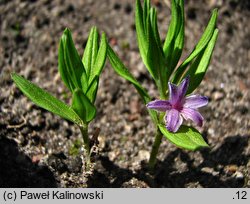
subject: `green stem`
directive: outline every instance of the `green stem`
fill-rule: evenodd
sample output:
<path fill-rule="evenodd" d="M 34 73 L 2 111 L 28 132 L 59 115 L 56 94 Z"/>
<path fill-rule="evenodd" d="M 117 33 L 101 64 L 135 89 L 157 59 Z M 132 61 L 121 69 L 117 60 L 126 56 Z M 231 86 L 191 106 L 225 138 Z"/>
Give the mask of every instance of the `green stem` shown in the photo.
<path fill-rule="evenodd" d="M 155 134 L 155 139 L 151 152 L 149 162 L 149 167 L 152 171 L 154 168 L 156 163 L 158 151 L 160 146 L 161 142 L 163 136 L 158 127 L 157 126 L 156 136 Z"/>
<path fill-rule="evenodd" d="M 88 168 L 90 164 L 90 142 L 88 134 L 88 124 L 84 124 L 83 126 L 80 126 L 81 133 L 83 138 L 84 146 L 86 154 L 86 167 Z"/>
<path fill-rule="evenodd" d="M 164 114 L 165 113 L 161 113 L 158 117 L 157 121 L 154 120 L 154 118 L 150 117 L 152 118 L 155 123 L 156 127 L 156 131 L 154 143 L 151 151 L 149 162 L 149 167 L 152 171 L 154 168 L 157 160 L 157 156 L 161 142 L 163 136 L 161 132 L 158 127 L 158 124 L 163 120 Z"/>

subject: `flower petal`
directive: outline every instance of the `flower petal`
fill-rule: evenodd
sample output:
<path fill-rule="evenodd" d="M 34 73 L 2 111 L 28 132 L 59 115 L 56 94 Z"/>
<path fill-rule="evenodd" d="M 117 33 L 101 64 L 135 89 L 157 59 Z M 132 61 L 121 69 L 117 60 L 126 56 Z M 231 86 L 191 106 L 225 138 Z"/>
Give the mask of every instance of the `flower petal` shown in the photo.
<path fill-rule="evenodd" d="M 176 109 L 171 109 L 165 116 L 166 128 L 171 132 L 177 132 L 177 131 L 181 125 L 183 121 L 183 119 L 180 114 Z"/>
<path fill-rule="evenodd" d="M 159 111 L 165 112 L 171 108 L 171 105 L 169 101 L 165 100 L 157 100 L 149 102 L 146 106 L 148 107 L 146 108 L 153 109 Z"/>
<path fill-rule="evenodd" d="M 202 116 L 197 110 L 189 108 L 183 108 L 181 112 L 181 114 L 186 120 L 190 119 L 191 120 L 197 125 L 201 127 L 203 124 L 204 118 Z"/>
<path fill-rule="evenodd" d="M 178 87 L 178 94 L 179 100 L 182 100 L 184 98 L 186 93 L 188 89 L 189 83 L 189 76 L 185 77 L 187 78 L 184 78 L 180 85 Z"/>
<path fill-rule="evenodd" d="M 206 106 L 208 103 L 208 98 L 204 96 L 196 95 L 193 95 L 186 97 L 184 105 L 184 107 L 195 109 L 199 108 L 200 107 Z"/>
<path fill-rule="evenodd" d="M 169 92 L 169 99 L 172 104 L 175 104 L 178 100 L 178 87 L 170 82 L 168 82 Z"/>
<path fill-rule="evenodd" d="M 177 86 L 169 82 L 168 84 L 169 88 L 169 97 L 172 104 L 178 104 L 176 103 L 180 104 L 182 103 L 186 93 L 188 89 L 189 83 L 189 76 L 187 76 L 181 83 L 179 86 Z"/>

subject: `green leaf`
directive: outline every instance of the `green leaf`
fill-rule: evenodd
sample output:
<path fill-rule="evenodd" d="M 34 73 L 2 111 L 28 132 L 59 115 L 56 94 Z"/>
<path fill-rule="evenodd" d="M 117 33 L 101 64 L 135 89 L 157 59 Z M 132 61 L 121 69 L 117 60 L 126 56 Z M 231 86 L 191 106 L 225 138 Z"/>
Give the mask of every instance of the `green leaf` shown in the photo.
<path fill-rule="evenodd" d="M 86 93 L 87 90 L 89 85 L 88 84 L 88 79 L 86 75 L 84 73 L 81 77 L 81 83 L 83 92 Z"/>
<path fill-rule="evenodd" d="M 150 8 L 150 2 L 149 0 L 145 0 L 144 3 L 144 9 L 142 10 L 141 2 L 138 0 L 136 2 L 135 20 L 137 39 L 138 45 L 143 62 L 153 79 L 158 81 L 158 86 L 160 85 L 159 78 L 162 65 L 160 65 L 161 67 L 159 67 L 158 59 L 160 59 L 160 63 L 163 64 L 162 56 L 163 56 L 160 39 L 158 31 L 156 10 L 152 8 Z"/>
<path fill-rule="evenodd" d="M 89 79 L 91 72 L 91 71 L 95 63 L 96 58 L 98 51 L 99 46 L 98 43 L 98 39 L 99 37 L 98 32 L 96 27 L 92 27 L 92 28 L 89 35 L 86 47 L 85 46 L 84 54 L 82 60 L 83 63 L 86 70 L 87 76 Z"/>
<path fill-rule="evenodd" d="M 158 29 L 157 16 L 157 12 L 155 8 L 151 8 L 150 13 L 150 17 L 152 30 L 154 35 L 154 38 L 156 42 L 158 47 L 162 49 L 161 41 Z"/>
<path fill-rule="evenodd" d="M 218 34 L 218 29 L 215 29 L 214 33 L 211 39 L 205 49 L 201 52 L 200 53 L 195 60 L 190 66 L 187 72 L 183 78 L 187 76 L 188 74 L 190 77 L 190 82 L 191 82 L 188 89 L 187 94 L 191 93 L 198 87 L 202 80 L 206 72 L 210 62 L 213 52 L 217 40 Z"/>
<path fill-rule="evenodd" d="M 66 61 L 65 58 L 64 43 L 62 39 L 62 37 L 60 40 L 58 56 L 59 72 L 62 79 L 67 88 L 72 91 L 74 90 L 75 86 L 71 78 L 70 76 L 69 78 L 69 72 L 67 66 L 65 62 Z"/>
<path fill-rule="evenodd" d="M 115 71 L 118 75 L 132 83 L 140 95 L 143 100 L 144 104 L 147 104 L 151 99 L 147 92 L 133 76 L 125 66 L 119 58 L 115 53 L 112 48 L 108 45 L 108 57 L 111 65 Z M 156 112 L 152 110 L 148 110 L 150 114 L 154 121 L 157 121 L 157 114 Z"/>
<path fill-rule="evenodd" d="M 61 39 L 59 49 L 59 71 L 62 78 L 62 79 L 67 87 L 71 90 L 72 93 L 75 88 L 81 88 L 81 76 L 86 74 L 85 70 L 74 44 L 71 34 L 70 29 L 66 28 Z"/>
<path fill-rule="evenodd" d="M 184 32 L 185 28 L 184 11 L 184 4 L 182 0 L 180 1 L 172 0 L 171 5 L 171 20 L 170 24 L 164 44 L 163 48 L 166 61 L 166 67 L 167 67 L 165 75 L 169 76 L 168 77 L 167 81 L 178 63 L 181 56 L 184 44 L 184 39 L 185 35 Z"/>
<path fill-rule="evenodd" d="M 73 93 L 72 106 L 73 110 L 79 115 L 84 122 L 84 123 L 89 122 L 94 119 L 94 118 L 96 114 L 96 110 L 95 106 L 91 103 L 87 96 L 85 95 L 81 89 L 75 89 Z"/>
<path fill-rule="evenodd" d="M 138 45 L 142 59 L 144 63 L 145 64 L 147 69 L 148 69 L 147 56 L 148 41 L 145 39 L 147 39 L 146 34 L 146 29 L 144 25 L 144 19 L 143 15 L 145 14 L 145 10 L 143 13 L 142 7 L 140 1 L 141 0 L 136 0 L 135 20 L 136 32 Z M 152 70 L 148 70 L 150 72 L 151 76 L 153 76 L 153 72 Z"/>
<path fill-rule="evenodd" d="M 178 19 L 176 33 L 174 40 L 173 50 L 169 52 L 171 52 L 171 58 L 169 59 L 165 59 L 167 60 L 168 74 L 166 74 L 170 76 L 178 63 L 181 56 L 184 45 L 185 30 L 184 11 L 184 4 L 182 0 L 181 0 L 179 5 L 178 3 L 177 7 L 178 15 Z"/>
<path fill-rule="evenodd" d="M 11 76 L 18 88 L 30 99 L 37 105 L 53 113 L 73 122 L 79 125 L 83 124 L 82 123 L 81 119 L 79 117 L 74 111 L 73 109 L 44 90 L 40 88 L 34 84 L 20 76 L 18 74 L 12 73 Z"/>
<path fill-rule="evenodd" d="M 144 29 L 145 28 L 146 30 L 147 24 L 147 19 L 149 15 L 151 6 L 150 4 L 150 0 L 144 0 L 143 16 Z"/>
<path fill-rule="evenodd" d="M 165 55 L 166 59 L 168 59 L 171 54 L 171 50 L 173 49 L 174 43 L 174 38 L 176 35 L 178 27 L 178 13 L 177 9 L 176 0 L 172 0 L 171 3 L 171 20 L 166 37 L 163 48 Z"/>
<path fill-rule="evenodd" d="M 177 84 L 180 80 L 187 67 L 192 60 L 204 49 L 209 42 L 213 34 L 216 27 L 216 26 L 218 11 L 217 9 L 214 9 L 212 15 L 204 32 L 199 41 L 192 52 L 178 68 L 176 71 L 172 81 L 173 83 Z"/>
<path fill-rule="evenodd" d="M 86 90 L 86 95 L 89 99 L 91 102 L 92 103 L 96 102 L 95 101 L 98 88 L 99 81 L 99 77 L 97 75 L 92 81 L 89 86 L 87 92 Z"/>
<path fill-rule="evenodd" d="M 107 52 L 107 41 L 105 33 L 103 33 L 102 36 L 100 44 L 100 47 L 96 56 L 95 62 L 92 68 L 91 69 L 91 73 L 89 78 L 89 82 L 90 82 L 95 78 L 93 77 L 99 76 L 104 66 L 106 60 Z"/>
<path fill-rule="evenodd" d="M 158 126 L 161 132 L 167 139 L 178 147 L 181 148 L 194 151 L 199 149 L 209 147 L 207 143 L 205 141 L 202 136 L 195 128 L 186 126 L 181 126 L 177 133 L 173 133 L 168 131 L 164 125 L 159 124 Z"/>
<path fill-rule="evenodd" d="M 147 38 L 148 42 L 148 48 L 147 55 L 148 69 L 152 70 L 152 75 L 155 80 L 158 87 L 159 88 L 167 88 L 167 80 L 164 73 L 165 66 L 163 53 L 162 48 L 158 46 L 157 42 L 157 38 L 156 40 L 155 37 L 154 33 L 159 32 L 157 31 L 153 31 L 153 29 L 151 23 L 150 15 L 155 15 L 153 13 L 154 8 L 150 10 L 150 14 L 148 17 L 147 22 L 147 28 L 148 34 Z M 164 91 L 163 91 L 164 93 L 166 92 Z"/>

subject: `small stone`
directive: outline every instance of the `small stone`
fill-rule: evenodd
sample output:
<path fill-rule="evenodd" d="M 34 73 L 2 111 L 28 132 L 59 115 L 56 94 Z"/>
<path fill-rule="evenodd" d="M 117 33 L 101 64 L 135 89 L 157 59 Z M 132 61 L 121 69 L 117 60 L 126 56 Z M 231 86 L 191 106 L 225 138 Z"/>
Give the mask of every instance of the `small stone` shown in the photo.
<path fill-rule="evenodd" d="M 139 180 L 136 178 L 132 178 L 132 179 L 128 181 L 123 183 L 122 186 L 122 187 L 127 188 L 131 188 L 135 187 L 140 188 L 149 188 L 149 185 L 143 181 Z"/>
<path fill-rule="evenodd" d="M 115 38 L 111 38 L 110 40 L 110 44 L 113 46 L 118 44 L 117 39 Z"/>
<path fill-rule="evenodd" d="M 130 111 L 133 115 L 133 113 L 138 113 L 140 109 L 140 105 L 138 100 L 133 100 L 131 101 L 130 102 Z"/>
<path fill-rule="evenodd" d="M 215 169 L 207 167 L 203 167 L 201 170 L 202 172 L 212 174 L 214 176 L 220 175 L 218 174 L 220 173 L 213 170 Z"/>
<path fill-rule="evenodd" d="M 32 163 L 39 163 L 43 156 L 44 155 L 40 154 L 38 155 L 34 155 L 32 158 Z"/>
<path fill-rule="evenodd" d="M 242 180 L 240 179 L 244 179 L 244 177 L 243 173 L 242 173 L 238 171 L 236 171 L 233 176 L 237 179 Z"/>
<path fill-rule="evenodd" d="M 129 115 L 128 119 L 130 120 L 128 121 L 132 121 L 139 120 L 137 119 L 141 116 L 137 113 L 135 114 Z"/>
<path fill-rule="evenodd" d="M 213 99 L 216 101 L 218 101 L 224 98 L 224 93 L 222 92 L 217 91 L 213 93 Z"/>
<path fill-rule="evenodd" d="M 127 123 L 124 127 L 125 131 L 127 132 L 131 132 L 132 128 L 132 126 L 131 125 L 127 125 Z"/>
<path fill-rule="evenodd" d="M 119 155 L 120 154 L 118 150 L 114 151 L 112 151 L 108 153 L 108 158 L 109 156 L 110 161 L 114 161 Z"/>
<path fill-rule="evenodd" d="M 99 141 L 98 147 L 100 150 L 104 149 L 106 145 L 106 137 L 103 135 L 99 135 L 98 138 L 98 143 Z"/>
<path fill-rule="evenodd" d="M 150 152 L 146 150 L 140 150 L 138 153 L 139 160 L 141 161 L 145 160 L 149 160 L 150 154 Z"/>
<path fill-rule="evenodd" d="M 216 135 L 215 134 L 215 133 L 214 129 L 210 128 L 208 130 L 208 134 L 212 136 Z"/>
<path fill-rule="evenodd" d="M 225 167 L 226 174 L 227 173 L 232 174 L 236 172 L 238 168 L 236 165 L 229 165 Z"/>

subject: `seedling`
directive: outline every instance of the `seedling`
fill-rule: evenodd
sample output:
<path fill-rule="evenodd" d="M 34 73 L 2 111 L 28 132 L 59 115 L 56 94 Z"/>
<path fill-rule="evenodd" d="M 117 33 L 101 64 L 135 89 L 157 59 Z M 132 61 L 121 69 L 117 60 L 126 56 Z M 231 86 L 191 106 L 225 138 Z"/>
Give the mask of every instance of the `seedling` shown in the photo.
<path fill-rule="evenodd" d="M 55 114 L 76 124 L 80 129 L 83 139 L 85 149 L 86 161 L 86 167 L 88 167 L 90 163 L 91 150 L 88 132 L 88 125 L 96 117 L 96 107 L 94 105 L 98 88 L 99 78 L 105 64 L 107 49 L 107 44 L 106 35 L 103 33 L 99 44 L 99 35 L 96 27 L 93 27 L 90 32 L 82 60 L 80 57 L 74 45 L 70 30 L 66 28 L 60 40 L 58 57 L 59 67 L 59 72 L 62 79 L 67 88 L 69 89 L 72 95 L 71 105 L 66 104 L 53 96 L 43 89 L 15 73 L 11 74 L 12 78 L 20 90 L 37 105 Z"/>

